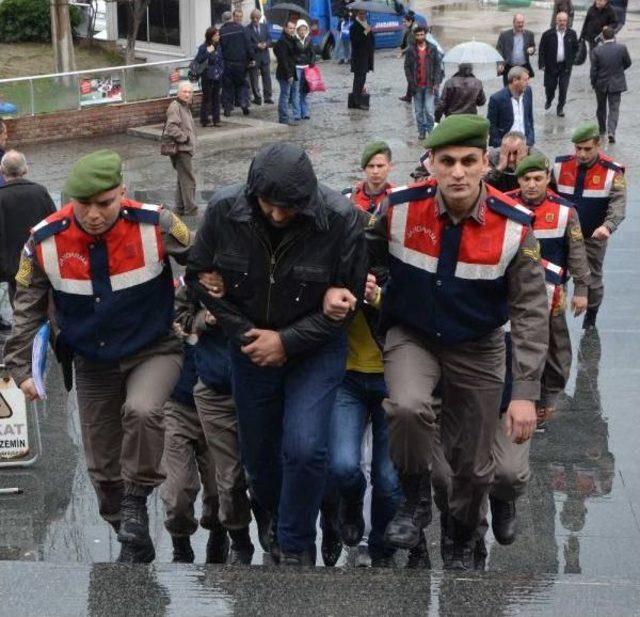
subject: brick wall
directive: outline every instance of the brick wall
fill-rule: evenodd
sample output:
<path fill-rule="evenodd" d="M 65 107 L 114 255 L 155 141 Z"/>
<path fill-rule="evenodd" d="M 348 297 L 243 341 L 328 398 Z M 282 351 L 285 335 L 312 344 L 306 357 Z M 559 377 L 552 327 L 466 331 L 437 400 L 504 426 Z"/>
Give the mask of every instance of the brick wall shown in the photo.
<path fill-rule="evenodd" d="M 84 109 L 51 113 L 5 120 L 8 130 L 8 141 L 13 146 L 18 147 L 24 144 L 40 143 L 112 134 L 125 131 L 130 127 L 161 123 L 164 119 L 166 110 L 172 99 L 164 98 L 131 103 L 92 106 Z M 193 112 L 197 118 L 201 95 L 197 93 L 194 97 Z"/>

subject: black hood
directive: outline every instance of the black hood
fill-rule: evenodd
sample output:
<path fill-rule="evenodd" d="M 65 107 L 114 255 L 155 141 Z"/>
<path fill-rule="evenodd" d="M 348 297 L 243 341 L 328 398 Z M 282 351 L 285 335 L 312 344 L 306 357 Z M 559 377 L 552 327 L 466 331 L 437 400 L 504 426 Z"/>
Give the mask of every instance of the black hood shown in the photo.
<path fill-rule="evenodd" d="M 246 195 L 249 199 L 261 197 L 276 206 L 293 208 L 302 213 L 311 214 L 315 208 L 318 191 L 318 182 L 310 160 L 304 150 L 291 142 L 279 142 L 262 147 L 258 152 L 253 160 L 249 170 L 246 188 Z"/>

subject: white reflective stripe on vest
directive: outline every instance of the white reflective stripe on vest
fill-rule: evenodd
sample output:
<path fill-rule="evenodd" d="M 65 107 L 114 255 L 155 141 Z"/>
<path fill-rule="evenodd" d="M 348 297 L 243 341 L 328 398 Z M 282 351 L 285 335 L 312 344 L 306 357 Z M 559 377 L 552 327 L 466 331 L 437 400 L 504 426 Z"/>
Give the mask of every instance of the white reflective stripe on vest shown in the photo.
<path fill-rule="evenodd" d="M 164 265 L 160 258 L 156 229 L 155 225 L 139 224 L 143 252 L 144 266 L 130 271 L 110 276 L 111 287 L 114 292 L 141 284 L 149 281 L 161 274 Z"/>
<path fill-rule="evenodd" d="M 430 273 L 436 273 L 438 265 L 438 257 L 433 257 L 405 246 L 405 240 L 407 233 L 407 223 L 409 203 L 405 203 L 394 206 L 391 219 L 391 227 L 389 243 L 389 250 L 390 254 L 405 263 Z"/>
<path fill-rule="evenodd" d="M 91 280 L 65 279 L 61 276 L 56 240 L 55 235 L 47 238 L 40 244 L 44 269 L 53 288 L 58 291 L 78 295 L 93 295 L 93 288 Z"/>
<path fill-rule="evenodd" d="M 565 206 L 560 206 L 558 213 L 558 219 L 557 226 L 552 229 L 534 229 L 534 234 L 537 239 L 558 238 L 564 237 L 569 216 L 570 209 Z"/>
<path fill-rule="evenodd" d="M 459 278 L 466 279 L 494 280 L 503 276 L 509 264 L 519 249 L 521 242 L 523 225 L 513 220 L 509 219 L 506 221 L 503 242 L 500 258 L 497 264 L 475 264 L 462 262 L 458 262 L 456 267 L 455 276 Z"/>

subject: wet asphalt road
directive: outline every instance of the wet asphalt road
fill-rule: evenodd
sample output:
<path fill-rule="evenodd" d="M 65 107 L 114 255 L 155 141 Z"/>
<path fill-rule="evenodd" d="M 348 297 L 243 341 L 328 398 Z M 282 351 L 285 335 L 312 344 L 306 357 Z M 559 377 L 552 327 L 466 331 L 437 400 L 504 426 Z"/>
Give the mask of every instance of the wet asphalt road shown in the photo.
<path fill-rule="evenodd" d="M 152 567 L 123 568 L 95 562 L 113 562 L 120 545 L 98 515 L 95 498 L 84 467 L 75 396 L 66 396 L 56 366 L 49 374 L 49 398 L 40 411 L 44 455 L 30 470 L 0 470 L 0 487 L 21 486 L 25 494 L 0 498 L 0 585 L 0 613 L 17 617 L 55 615 L 418 615 L 640 615 L 640 579 L 637 556 L 640 552 L 640 475 L 638 410 L 640 349 L 640 282 L 638 275 L 640 228 L 637 167 L 640 157 L 636 144 L 640 133 L 640 101 L 636 94 L 640 79 L 640 61 L 628 71 L 629 91 L 623 98 L 617 145 L 608 151 L 627 166 L 629 186 L 628 218 L 610 243 L 605 272 L 607 290 L 597 332 L 583 337 L 577 321 L 569 319 L 574 349 L 574 365 L 565 400 L 546 432 L 535 436 L 532 452 L 534 474 L 527 494 L 518 504 L 521 535 L 512 547 L 497 546 L 489 532 L 488 573 L 458 576 L 440 572 L 437 525 L 432 525 L 429 536 L 434 572 L 337 570 L 285 571 L 260 566 L 249 570 L 171 565 L 170 539 L 162 525 L 162 504 L 155 492 L 150 501 L 151 525 L 159 556 Z M 398 101 L 406 83 L 395 52 L 376 53 L 376 72 L 367 79 L 373 108 L 367 113 L 345 108 L 352 77 L 345 67 L 325 63 L 321 66 L 329 91 L 311 98 L 311 121 L 290 130 L 291 138 L 306 147 L 322 181 L 340 190 L 359 178 L 358 161 L 364 142 L 384 137 L 394 150 L 393 182 L 405 183 L 420 154 L 411 107 Z M 574 70 L 564 120 L 543 111 L 542 75 L 533 81 L 537 146 L 551 157 L 567 151 L 572 127 L 595 116 L 595 97 L 588 87 L 587 66 Z M 119 135 L 102 139 L 99 145 L 117 148 L 126 159 L 126 181 L 131 191 L 151 191 L 150 195 L 171 204 L 174 176 L 168 160 L 158 156 L 156 143 Z M 480 10 L 475 3 L 459 3 L 430 11 L 440 43 L 447 46 L 473 38 L 494 43 L 498 32 L 510 23 L 510 14 L 492 9 Z M 58 195 L 71 162 L 98 145 L 93 139 L 25 148 L 32 169 L 31 176 Z M 244 179 L 254 148 L 220 151 L 209 145 L 201 147 L 195 161 L 199 189 L 206 191 Z M 640 56 L 640 14 L 631 14 L 619 39 L 628 45 L 633 59 Z M 548 10 L 527 9 L 528 25 L 538 35 L 548 26 Z M 203 562 L 206 533 L 195 534 L 196 563 Z M 275 109 L 264 107 L 255 112 L 262 120 L 275 116 Z M 488 96 L 502 83 L 496 78 L 484 81 Z M 263 562 L 259 550 L 254 563 Z"/>

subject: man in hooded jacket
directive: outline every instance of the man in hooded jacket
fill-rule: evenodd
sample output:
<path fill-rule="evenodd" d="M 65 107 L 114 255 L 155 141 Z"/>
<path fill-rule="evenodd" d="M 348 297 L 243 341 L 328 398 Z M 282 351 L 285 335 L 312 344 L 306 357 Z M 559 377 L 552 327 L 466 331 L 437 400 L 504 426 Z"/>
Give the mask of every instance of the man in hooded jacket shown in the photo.
<path fill-rule="evenodd" d="M 315 526 L 325 486 L 330 413 L 346 367 L 345 320 L 335 321 L 323 315 L 323 297 L 328 288 L 342 285 L 353 293 L 351 309 L 355 309 L 355 298 L 362 298 L 367 268 L 364 234 L 357 213 L 345 197 L 318 182 L 307 154 L 298 146 L 282 141 L 260 149 L 250 167 L 247 183 L 223 188 L 213 196 L 200 228 L 187 271 L 188 284 L 217 319 L 230 341 L 234 396 L 237 408 L 241 453 L 255 500 L 276 519 L 280 562 L 287 565 L 313 565 L 315 561 Z M 220 272 L 224 283 L 224 298 L 206 283 L 206 272 Z"/>

